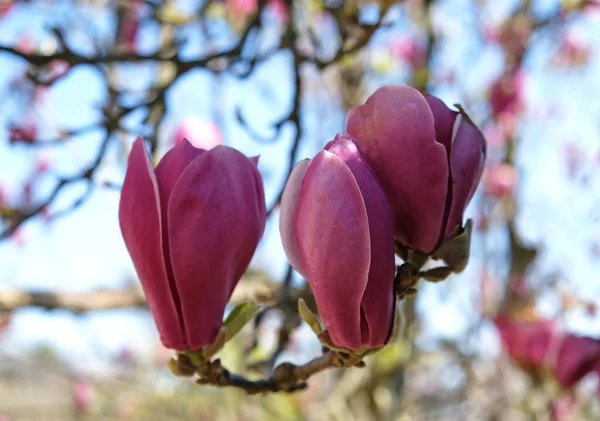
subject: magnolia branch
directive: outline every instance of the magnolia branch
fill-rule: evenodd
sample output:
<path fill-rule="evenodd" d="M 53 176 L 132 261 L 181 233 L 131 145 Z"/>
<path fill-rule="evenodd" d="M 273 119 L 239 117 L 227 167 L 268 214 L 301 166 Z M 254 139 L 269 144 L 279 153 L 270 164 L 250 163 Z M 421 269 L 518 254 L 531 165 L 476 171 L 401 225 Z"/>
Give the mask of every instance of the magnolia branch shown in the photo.
<path fill-rule="evenodd" d="M 28 291 L 16 289 L 0 289 L 0 310 L 11 311 L 26 307 L 35 307 L 50 310 L 61 309 L 79 313 L 93 311 L 126 308 L 147 308 L 147 303 L 141 289 L 131 288 L 132 289 L 112 290 L 108 289 L 85 292 Z M 273 281 L 260 273 L 249 272 L 241 280 L 231 296 L 230 303 L 234 304 L 249 301 L 275 307 L 279 305 L 282 292 L 281 284 Z M 290 288 L 290 298 L 295 302 L 300 298 L 313 302 L 308 291 L 295 288 Z"/>
<path fill-rule="evenodd" d="M 265 379 L 254 380 L 232 373 L 222 366 L 220 359 L 195 365 L 187 354 L 180 354 L 175 362 L 175 370 L 179 376 L 188 376 L 199 375 L 198 384 L 203 385 L 208 384 L 219 387 L 236 387 L 244 390 L 249 394 L 255 394 L 273 392 L 293 392 L 307 388 L 306 380 L 313 375 L 329 369 L 343 367 L 365 367 L 362 358 L 352 356 L 331 351 L 327 351 L 322 355 L 302 365 L 297 365 L 287 362 L 278 365 L 274 370 L 271 376 Z"/>

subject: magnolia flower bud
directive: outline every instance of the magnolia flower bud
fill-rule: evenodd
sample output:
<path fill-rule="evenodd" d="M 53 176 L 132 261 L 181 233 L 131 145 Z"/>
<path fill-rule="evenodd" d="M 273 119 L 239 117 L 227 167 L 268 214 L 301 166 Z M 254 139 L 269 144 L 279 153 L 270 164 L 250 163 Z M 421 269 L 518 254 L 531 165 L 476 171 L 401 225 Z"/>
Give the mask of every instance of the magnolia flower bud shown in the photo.
<path fill-rule="evenodd" d="M 153 169 L 142 138 L 135 141 L 130 157 L 121 197 L 119 213 L 121 231 L 139 277 L 164 345 L 175 350 L 198 349 L 213 342 L 220 329 L 225 307 L 234 288 L 249 264 L 264 229 L 266 216 L 262 179 L 256 167 L 257 159 L 249 159 L 235 149 L 221 145 L 209 151 L 195 148 L 187 141 L 180 143 L 166 154 L 157 167 Z"/>
<path fill-rule="evenodd" d="M 390 207 L 376 177 L 366 164 L 352 139 L 338 137 L 313 159 L 303 161 L 296 165 L 285 188 L 281 205 L 280 229 L 285 251 L 293 267 L 304 275 L 312 288 L 320 315 L 334 345 L 352 350 L 380 347 L 386 343 L 391 331 L 394 311 L 393 283 L 395 266 L 392 216 Z"/>
<path fill-rule="evenodd" d="M 484 136 L 463 111 L 452 111 L 438 98 L 428 95 L 423 96 L 417 89 L 405 86 L 386 86 L 379 89 L 364 104 L 353 108 L 349 111 L 346 122 L 347 133 L 354 139 L 361 153 L 378 178 L 392 207 L 396 240 L 404 246 L 424 254 L 430 254 L 446 241 L 459 233 L 462 226 L 464 210 L 474 194 L 482 173 L 486 152 Z"/>

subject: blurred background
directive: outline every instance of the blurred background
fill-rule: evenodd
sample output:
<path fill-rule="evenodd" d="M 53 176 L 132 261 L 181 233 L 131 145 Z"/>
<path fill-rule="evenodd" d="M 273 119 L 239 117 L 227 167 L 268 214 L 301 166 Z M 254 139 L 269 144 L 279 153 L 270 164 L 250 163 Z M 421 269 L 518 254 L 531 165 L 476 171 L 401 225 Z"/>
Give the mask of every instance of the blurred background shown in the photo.
<path fill-rule="evenodd" d="M 600 420 L 600 281 L 600 29 L 600 3 L 596 0 L 406 0 L 402 1 L 240 0 L 60 0 L 0 1 L 0 421 L 137 420 L 396 420 Z M 439 284 L 420 283 L 418 294 L 402 304 L 407 327 L 399 341 L 367 360 L 367 368 L 326 371 L 310 379 L 308 390 L 291 395 L 247 396 L 241 391 L 203 387 L 171 375 L 165 364 L 171 354 L 161 346 L 118 227 L 117 208 L 129 150 L 136 135 L 147 138 L 155 161 L 185 136 L 201 148 L 223 143 L 259 158 L 270 214 L 265 234 L 252 265 L 235 292 L 232 300 L 259 299 L 267 308 L 221 355 L 227 367 L 257 379 L 282 360 L 302 363 L 319 354 L 321 346 L 297 316 L 295 297 L 307 292 L 303 279 L 289 271 L 279 236 L 277 201 L 293 163 L 313 155 L 343 129 L 347 109 L 363 102 L 379 85 L 405 83 L 431 92 L 450 104 L 460 103 L 487 137 L 488 159 L 482 183 L 466 214 L 475 222 L 471 261 L 466 271 Z"/>

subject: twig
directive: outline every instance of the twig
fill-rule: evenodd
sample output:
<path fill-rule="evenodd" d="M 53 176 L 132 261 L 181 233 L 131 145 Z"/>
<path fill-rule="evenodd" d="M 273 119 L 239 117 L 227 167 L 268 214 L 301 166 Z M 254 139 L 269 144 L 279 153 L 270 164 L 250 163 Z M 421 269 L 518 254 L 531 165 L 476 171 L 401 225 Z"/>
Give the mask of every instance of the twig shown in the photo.
<path fill-rule="evenodd" d="M 184 371 L 188 369 L 188 373 L 193 372 L 197 373 L 200 377 L 197 383 L 203 385 L 208 384 L 219 387 L 236 387 L 244 390 L 249 394 L 255 394 L 271 392 L 293 392 L 305 389 L 307 385 L 306 380 L 313 375 L 332 368 L 356 366 L 363 367 L 360 358 L 349 358 L 332 351 L 327 351 L 322 355 L 302 365 L 297 365 L 288 362 L 280 364 L 267 379 L 253 380 L 234 374 L 221 365 L 220 358 L 195 367 L 191 360 L 184 354 L 178 355 L 177 366 Z"/>
<path fill-rule="evenodd" d="M 49 310 L 60 309 L 71 311 L 77 313 L 110 309 L 125 308 L 146 308 L 146 301 L 140 289 L 101 290 L 86 292 L 30 291 L 6 288 L 0 290 L 0 309 L 11 311 L 26 307 L 36 307 Z M 269 279 L 265 275 L 255 272 L 248 272 L 238 284 L 231 297 L 230 303 L 238 303 L 249 301 L 276 306 L 280 284 Z M 297 300 L 301 297 L 310 300 L 309 294 L 301 289 L 291 288 L 290 292 L 291 298 Z"/>

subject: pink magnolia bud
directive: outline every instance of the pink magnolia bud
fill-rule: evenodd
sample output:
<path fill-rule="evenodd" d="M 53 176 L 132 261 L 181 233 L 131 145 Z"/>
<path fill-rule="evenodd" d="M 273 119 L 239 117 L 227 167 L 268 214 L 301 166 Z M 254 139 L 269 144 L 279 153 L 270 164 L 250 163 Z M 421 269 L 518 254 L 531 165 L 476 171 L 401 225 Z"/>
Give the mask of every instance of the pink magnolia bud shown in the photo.
<path fill-rule="evenodd" d="M 173 144 L 176 145 L 186 139 L 195 147 L 208 150 L 222 144 L 222 133 L 219 127 L 216 123 L 192 116 L 185 119 L 178 125 L 173 138 Z"/>
<path fill-rule="evenodd" d="M 95 393 L 93 385 L 89 381 L 85 380 L 78 380 L 73 383 L 72 389 L 72 395 L 76 411 L 80 413 L 84 413 L 88 412 L 95 399 Z"/>
<path fill-rule="evenodd" d="M 235 149 L 221 145 L 209 151 L 195 148 L 187 141 L 180 142 L 164 156 L 157 167 L 153 169 L 142 138 L 138 138 L 133 145 L 121 197 L 119 212 L 121 231 L 147 298 L 163 343 L 166 347 L 178 350 L 197 349 L 213 342 L 220 328 L 225 307 L 234 288 L 248 266 L 264 230 L 266 215 L 262 179 L 256 167 L 257 159 L 249 159 Z"/>
<path fill-rule="evenodd" d="M 355 350 L 365 346 L 373 348 L 384 345 L 391 331 L 393 315 L 393 284 L 395 267 L 392 216 L 390 207 L 376 177 L 363 159 L 352 139 L 339 136 L 311 160 L 304 160 L 296 165 L 286 185 L 281 204 L 280 230 L 285 250 L 291 263 L 308 281 L 314 294 L 319 312 L 334 344 Z"/>
<path fill-rule="evenodd" d="M 403 86 L 386 86 L 379 89 L 363 105 L 352 108 L 347 115 L 346 132 L 354 139 L 366 161 L 376 174 L 392 206 L 396 240 L 405 246 L 424 253 L 430 253 L 462 223 L 464 210 L 474 194 L 482 173 L 486 152 L 485 138 L 465 114 L 450 110 L 442 101 L 431 95 L 424 96 L 413 87 Z"/>
<path fill-rule="evenodd" d="M 554 374 L 556 379 L 561 386 L 565 388 L 569 388 L 573 386 L 600 365 L 600 340 L 588 337 L 583 337 L 570 334 L 566 334 L 561 342 L 554 366 Z"/>
<path fill-rule="evenodd" d="M 549 355 L 551 344 L 558 340 L 559 336 L 558 329 L 554 321 L 550 320 L 536 321 L 519 321 L 506 314 L 500 314 L 493 320 L 500 335 L 501 341 L 505 350 L 509 356 L 521 365 L 524 369 L 537 371 L 541 369 Z"/>
<path fill-rule="evenodd" d="M 514 167 L 509 164 L 500 164 L 488 167 L 484 179 L 484 186 L 486 194 L 498 198 L 503 198 L 512 196 L 517 180 L 517 173 Z"/>

